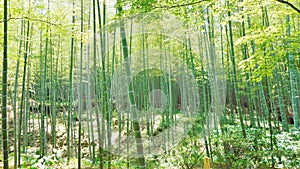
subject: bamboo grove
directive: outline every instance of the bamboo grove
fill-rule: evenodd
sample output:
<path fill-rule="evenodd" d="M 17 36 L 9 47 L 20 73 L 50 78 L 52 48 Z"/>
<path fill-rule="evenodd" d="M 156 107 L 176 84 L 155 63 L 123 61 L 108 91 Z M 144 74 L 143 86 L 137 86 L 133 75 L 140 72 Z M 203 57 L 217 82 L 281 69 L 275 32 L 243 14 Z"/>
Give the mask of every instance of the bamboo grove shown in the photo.
<path fill-rule="evenodd" d="M 165 168 L 157 165 L 157 161 L 176 156 L 175 152 L 183 147 L 192 147 L 192 151 L 182 155 L 196 160 L 192 162 L 183 160 L 180 168 L 192 168 L 203 162 L 203 157 L 210 157 L 213 162 L 220 160 L 216 150 L 221 147 L 225 151 L 231 151 L 226 140 L 215 141 L 240 134 L 242 139 L 253 140 L 251 132 L 258 132 L 253 141 L 253 152 L 259 152 L 263 149 L 257 137 L 266 138 L 266 147 L 263 152 L 269 155 L 265 160 L 265 165 L 273 168 L 283 163 L 283 159 L 276 153 L 279 149 L 277 135 L 299 131 L 300 89 L 299 73 L 300 65 L 300 15 L 297 10 L 300 5 L 299 1 L 264 1 L 232 0 L 184 1 L 133 0 L 112 2 L 104 0 L 39 1 L 33 0 L 24 0 L 10 1 L 4 0 L 1 25 L 1 41 L 3 48 L 3 64 L 1 64 L 1 100 L 2 127 L 0 152 L 3 156 L 0 163 L 6 168 L 32 167 L 42 168 L 38 165 L 59 165 L 63 168 L 83 168 L 88 165 L 97 168 Z M 226 156 L 225 159 L 233 168 L 231 159 Z M 237 126 L 238 130 L 231 131 L 232 126 Z M 255 161 L 264 161 L 257 157 Z"/>

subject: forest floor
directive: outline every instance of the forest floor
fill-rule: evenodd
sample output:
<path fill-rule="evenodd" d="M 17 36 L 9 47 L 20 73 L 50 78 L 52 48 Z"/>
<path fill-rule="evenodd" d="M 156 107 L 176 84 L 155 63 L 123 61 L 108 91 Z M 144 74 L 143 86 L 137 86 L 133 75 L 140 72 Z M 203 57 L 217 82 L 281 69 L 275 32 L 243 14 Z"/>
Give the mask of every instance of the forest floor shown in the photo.
<path fill-rule="evenodd" d="M 64 120 L 57 120 L 57 123 L 55 127 L 55 138 L 53 135 L 50 117 L 47 117 L 45 121 L 46 145 L 45 149 L 47 156 L 43 158 L 40 158 L 40 132 L 41 130 L 40 119 L 38 119 L 39 114 L 36 113 L 34 118 L 34 116 L 28 120 L 27 127 L 23 123 L 23 128 L 27 128 L 26 133 L 22 129 L 21 138 L 21 151 L 26 153 L 21 153 L 21 168 L 43 168 L 43 166 L 48 166 L 48 168 L 77 168 L 77 161 L 76 157 L 77 153 L 78 135 L 78 121 L 74 121 L 73 131 L 70 136 L 70 145 L 71 159 L 69 163 L 67 163 L 68 151 L 68 147 L 67 124 L 63 123 Z M 141 132 L 143 140 L 145 154 L 157 153 L 158 154 L 164 150 L 162 149 L 172 142 L 176 142 L 183 133 L 184 129 L 180 126 L 175 129 L 173 128 L 164 128 L 160 127 L 162 121 L 157 117 L 153 124 L 153 137 L 149 137 L 147 134 L 147 124 L 141 125 Z M 111 136 L 111 147 L 109 150 L 112 154 L 125 155 L 129 153 L 134 156 L 136 151 L 135 141 L 131 132 L 129 137 L 126 131 L 126 127 L 119 130 L 118 126 L 114 124 L 113 128 L 110 134 Z M 90 155 L 91 148 L 89 145 L 93 144 L 87 135 L 89 135 L 87 121 L 83 118 L 82 125 L 83 133 L 82 131 L 81 141 L 82 163 L 84 168 L 91 168 Z M 14 164 L 14 130 L 13 111 L 11 111 L 8 121 L 9 129 L 9 148 L 10 152 L 9 163 L 10 168 L 13 168 Z M 98 145 L 99 139 L 98 141 L 97 124 L 95 120 L 89 125 L 93 125 L 93 130 L 94 144 Z M 3 165 L 3 162 L 0 158 L 0 169 Z M 113 117 L 113 123 L 118 120 Z M 172 141 L 169 137 L 173 134 Z M 52 147 L 55 140 L 56 146 Z M 175 131 L 177 135 L 173 135 Z M 106 138 L 110 136 L 108 134 Z M 26 144 L 26 146 L 22 145 Z"/>

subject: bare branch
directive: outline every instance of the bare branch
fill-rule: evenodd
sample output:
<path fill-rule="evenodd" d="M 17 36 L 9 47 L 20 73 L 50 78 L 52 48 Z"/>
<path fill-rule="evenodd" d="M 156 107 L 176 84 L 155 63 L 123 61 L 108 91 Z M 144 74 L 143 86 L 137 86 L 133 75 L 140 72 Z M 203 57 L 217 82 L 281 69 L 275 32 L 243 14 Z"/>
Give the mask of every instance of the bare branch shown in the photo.
<path fill-rule="evenodd" d="M 295 10 L 299 13 L 300 13 L 300 9 L 295 6 L 291 3 L 287 1 L 283 0 L 275 0 L 281 3 L 282 3 L 286 4 Z"/>
<path fill-rule="evenodd" d="M 160 9 L 164 8 L 169 9 L 174 8 L 183 7 L 191 5 L 195 5 L 203 2 L 207 2 L 211 0 L 200 0 L 198 1 L 188 3 L 180 4 L 179 4 L 168 6 L 167 5 L 163 6 L 154 6 L 154 9 Z"/>
<path fill-rule="evenodd" d="M 10 19 L 9 17 L 7 21 L 14 20 L 18 20 L 27 19 L 32 21 L 36 21 L 49 24 L 51 25 L 55 25 L 56 26 L 61 24 L 59 24 L 53 23 L 48 21 L 35 18 L 23 17 L 16 18 L 12 17 Z M 1 20 L 0 23 L 3 23 L 5 21 Z"/>

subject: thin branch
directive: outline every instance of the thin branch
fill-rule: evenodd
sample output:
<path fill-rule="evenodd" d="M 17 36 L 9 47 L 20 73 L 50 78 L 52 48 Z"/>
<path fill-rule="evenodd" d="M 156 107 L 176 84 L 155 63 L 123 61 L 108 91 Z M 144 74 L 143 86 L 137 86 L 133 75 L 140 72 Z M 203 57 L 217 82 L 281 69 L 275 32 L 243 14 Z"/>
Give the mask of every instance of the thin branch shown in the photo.
<path fill-rule="evenodd" d="M 295 10 L 299 13 L 300 13 L 300 9 L 295 6 L 291 3 L 287 1 L 283 0 L 275 0 L 281 3 L 282 3 L 286 4 Z"/>
<path fill-rule="evenodd" d="M 7 21 L 14 20 L 18 20 L 27 19 L 32 21 L 36 21 L 49 24 L 51 25 L 55 25 L 56 26 L 61 24 L 59 24 L 53 23 L 48 21 L 35 18 L 23 17 L 16 18 L 12 17 L 10 19 L 9 17 Z M 3 23 L 5 21 L 1 20 L 0 23 Z"/>
<path fill-rule="evenodd" d="M 154 9 L 160 9 L 164 8 L 169 9 L 174 8 L 183 7 L 191 5 L 195 5 L 200 3 L 209 1 L 211 0 L 200 0 L 198 1 L 188 3 L 180 4 L 179 4 L 168 6 L 167 5 L 161 6 L 154 6 Z"/>

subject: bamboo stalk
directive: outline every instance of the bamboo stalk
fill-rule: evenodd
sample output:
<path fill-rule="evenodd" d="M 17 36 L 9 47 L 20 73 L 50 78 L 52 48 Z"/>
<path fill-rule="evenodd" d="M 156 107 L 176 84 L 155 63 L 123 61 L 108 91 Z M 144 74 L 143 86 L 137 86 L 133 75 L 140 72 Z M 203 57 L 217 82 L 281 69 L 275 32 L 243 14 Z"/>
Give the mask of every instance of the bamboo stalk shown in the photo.
<path fill-rule="evenodd" d="M 79 118 L 78 131 L 78 169 L 82 168 L 81 167 L 81 163 L 82 153 L 81 149 L 82 149 L 81 141 L 82 121 L 82 116 L 83 110 L 82 106 L 83 98 L 83 61 L 83 35 L 84 31 L 83 24 L 84 17 L 83 10 L 83 0 L 79 1 L 82 3 L 80 5 L 81 9 L 80 14 L 81 18 L 80 23 L 80 34 L 81 32 L 80 41 L 80 60 L 79 67 L 80 71 L 79 84 L 78 96 L 79 94 L 78 103 L 78 114 Z"/>
<path fill-rule="evenodd" d="M 27 61 L 29 50 L 29 37 L 30 23 L 28 19 L 27 24 L 26 36 L 25 43 L 24 61 L 23 73 L 22 82 L 22 93 L 20 107 L 19 123 L 19 127 L 18 140 L 19 146 L 21 143 L 21 136 L 22 128 L 23 116 L 23 112 L 25 96 L 25 83 L 26 79 L 27 65 Z M 18 147 L 18 152 L 19 166 L 20 168 L 21 152 L 21 146 Z M 23 143 L 23 150 L 23 152 L 25 148 Z"/>
<path fill-rule="evenodd" d="M 17 137 L 18 139 L 17 126 L 17 99 L 18 85 L 20 61 L 21 54 L 22 48 L 22 39 L 24 31 L 24 20 L 22 20 L 21 23 L 20 42 L 19 40 L 18 60 L 17 61 L 16 72 L 14 88 L 14 93 L 13 100 L 14 106 L 13 104 L 14 116 L 14 153 L 14 168 L 16 169 L 18 165 L 18 142 Z"/>
<path fill-rule="evenodd" d="M 126 79 L 129 85 L 129 91 L 128 95 L 129 95 L 130 106 L 132 107 L 131 111 L 132 115 L 132 122 L 137 149 L 138 156 L 137 158 L 139 166 L 140 169 L 146 168 L 145 158 L 144 157 L 142 139 L 138 119 L 136 111 L 136 104 L 134 96 L 133 87 L 131 76 L 129 58 L 128 47 L 125 29 L 124 26 L 124 22 L 121 21 L 120 25 L 120 30 L 123 54 L 125 66 L 126 75 Z M 123 13 L 122 12 L 122 7 L 120 6 L 117 7 L 119 14 Z"/>
<path fill-rule="evenodd" d="M 7 99 L 8 83 L 8 36 L 8 5 L 7 0 L 4 0 L 4 25 L 3 54 L 3 62 L 2 81 L 2 128 L 3 157 L 3 167 L 4 169 L 8 169 L 9 167 L 9 161 L 8 157 L 9 153 L 8 132 L 7 119 L 8 115 L 7 108 L 7 103 L 8 97 Z"/>
<path fill-rule="evenodd" d="M 73 103 L 73 71 L 75 47 L 74 31 L 74 27 L 72 27 L 72 32 L 70 52 L 70 64 L 69 79 L 68 98 L 68 116 L 67 135 L 67 160 L 69 163 L 71 156 L 71 148 L 72 144 L 71 140 L 72 126 L 72 121 Z M 75 0 L 73 0 L 73 10 L 72 23 L 74 26 L 75 22 Z"/>

